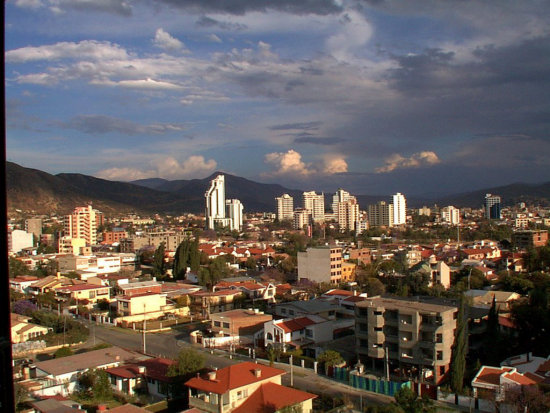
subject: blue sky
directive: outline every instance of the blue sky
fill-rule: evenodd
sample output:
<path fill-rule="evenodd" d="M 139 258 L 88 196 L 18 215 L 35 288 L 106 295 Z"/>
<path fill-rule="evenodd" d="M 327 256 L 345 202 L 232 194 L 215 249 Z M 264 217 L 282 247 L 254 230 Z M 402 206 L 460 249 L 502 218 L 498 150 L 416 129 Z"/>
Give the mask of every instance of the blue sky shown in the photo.
<path fill-rule="evenodd" d="M 218 170 L 262 182 L 274 182 L 296 189 L 333 191 L 340 187 L 357 194 L 445 194 L 517 182 L 542 182 L 550 180 L 550 3 L 546 1 L 366 0 L 135 0 L 8 0 L 5 7 L 5 37 L 7 136 L 7 160 L 52 173 L 77 172 L 108 179 L 125 181 L 154 177 L 169 179 L 203 178 Z"/>

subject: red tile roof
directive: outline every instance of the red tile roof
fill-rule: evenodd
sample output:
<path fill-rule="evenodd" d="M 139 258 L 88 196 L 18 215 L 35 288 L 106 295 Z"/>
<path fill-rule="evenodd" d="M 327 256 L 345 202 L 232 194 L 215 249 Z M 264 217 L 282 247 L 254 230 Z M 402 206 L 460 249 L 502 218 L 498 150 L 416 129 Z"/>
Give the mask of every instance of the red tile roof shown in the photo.
<path fill-rule="evenodd" d="M 483 383 L 495 385 L 500 385 L 500 376 L 504 373 L 512 371 L 514 369 L 507 367 L 502 367 L 500 368 L 483 366 L 477 374 L 472 383 Z"/>
<path fill-rule="evenodd" d="M 112 375 L 124 378 L 136 378 L 142 375 L 154 379 L 165 382 L 170 380 L 167 376 L 168 369 L 172 364 L 176 364 L 174 360 L 163 358 L 155 358 L 153 359 L 145 360 L 138 363 L 128 364 L 121 366 L 107 369 L 106 372 Z M 143 374 L 139 373 L 139 367 L 141 366 L 145 367 L 145 371 Z"/>
<path fill-rule="evenodd" d="M 339 289 L 335 289 L 327 292 L 323 295 L 328 296 L 336 295 L 343 296 L 352 296 L 355 294 L 351 291 Z"/>
<path fill-rule="evenodd" d="M 271 378 L 285 374 L 285 371 L 260 364 L 249 362 L 245 362 L 232 365 L 216 371 L 216 376 L 214 380 L 207 378 L 198 377 L 188 380 L 185 384 L 186 386 L 200 390 L 219 394 L 223 394 L 230 390 L 262 381 Z M 256 370 L 260 371 L 259 377 L 256 376 Z"/>
<path fill-rule="evenodd" d="M 283 329 L 287 333 L 301 330 L 308 326 L 317 323 L 307 317 L 301 317 L 294 319 L 286 320 L 282 322 L 275 324 Z"/>
<path fill-rule="evenodd" d="M 245 402 L 235 409 L 232 413 L 263 413 L 267 411 L 277 411 L 285 407 L 292 406 L 317 397 L 317 395 L 298 390 L 272 383 L 265 383 L 258 388 L 254 393 L 247 398 Z"/>

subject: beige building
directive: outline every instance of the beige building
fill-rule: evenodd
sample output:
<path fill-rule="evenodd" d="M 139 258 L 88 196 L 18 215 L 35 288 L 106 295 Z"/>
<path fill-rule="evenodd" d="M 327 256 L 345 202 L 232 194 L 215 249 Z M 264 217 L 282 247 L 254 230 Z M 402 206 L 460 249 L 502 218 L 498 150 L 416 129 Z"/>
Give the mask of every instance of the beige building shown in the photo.
<path fill-rule="evenodd" d="M 73 238 L 65 236 L 59 239 L 58 248 L 58 254 L 86 255 L 91 254 L 91 248 L 86 246 L 86 240 L 83 238 Z"/>
<path fill-rule="evenodd" d="M 28 322 L 32 318 L 13 313 L 10 314 L 11 324 L 11 339 L 12 343 L 20 343 L 39 339 L 53 329 Z"/>
<path fill-rule="evenodd" d="M 251 335 L 257 332 L 263 328 L 265 322 L 272 320 L 272 315 L 252 310 L 242 309 L 237 309 L 229 311 L 213 314 L 210 315 L 211 323 L 211 330 L 216 333 L 225 336 L 240 336 Z"/>
<path fill-rule="evenodd" d="M 88 302 L 93 303 L 103 299 L 110 300 L 110 287 L 101 285 L 81 284 L 83 285 L 75 285 L 58 288 L 56 291 L 56 295 L 60 297 L 64 297 L 78 301 L 86 302 L 82 300 L 85 300 Z"/>
<path fill-rule="evenodd" d="M 370 205 L 368 207 L 368 218 L 369 226 L 377 226 L 392 227 L 394 224 L 394 204 L 388 204 L 384 201 L 381 201 L 376 204 Z"/>
<path fill-rule="evenodd" d="M 413 371 L 422 372 L 424 379 L 439 384 L 449 370 L 451 358 L 451 347 L 454 341 L 454 332 L 456 325 L 457 307 L 443 303 L 437 299 L 419 300 L 378 297 L 373 297 L 356 304 L 356 348 L 359 359 L 368 366 L 381 371 L 398 372 L 405 376 L 409 375 Z M 387 356 L 387 366 L 385 361 Z"/>
<path fill-rule="evenodd" d="M 342 281 L 342 247 L 332 247 L 326 246 L 324 247 L 307 248 L 306 252 L 298 252 L 297 258 L 298 260 L 298 277 L 308 279 L 319 283 L 324 282 L 333 284 L 337 284 Z"/>
<path fill-rule="evenodd" d="M 350 231 L 356 231 L 360 218 L 359 205 L 355 197 L 351 196 L 345 201 L 337 202 L 336 204 L 337 208 L 336 213 L 336 219 L 338 223 L 340 230 L 343 231 L 349 230 Z"/>
<path fill-rule="evenodd" d="M 132 296 L 117 296 L 117 311 L 124 316 L 129 316 L 141 314 L 152 313 L 162 311 L 167 305 L 166 294 L 154 293 L 145 293 L 141 294 L 137 294 Z"/>
<path fill-rule="evenodd" d="M 64 229 L 65 235 L 71 238 L 81 238 L 85 240 L 88 245 L 97 245 L 97 239 L 98 217 L 99 211 L 93 209 L 91 205 L 84 207 L 77 207 L 71 214 L 64 217 Z"/>
<path fill-rule="evenodd" d="M 294 223 L 293 225 L 294 229 L 302 230 L 306 226 L 310 225 L 311 221 L 311 215 L 310 211 L 307 210 L 302 208 L 297 208 L 294 212 L 293 216 L 294 218 Z"/>
<path fill-rule="evenodd" d="M 275 198 L 277 202 L 277 219 L 280 221 L 289 220 L 293 220 L 294 214 L 293 216 L 294 210 L 293 197 L 288 194 L 284 194 L 281 196 Z"/>
<path fill-rule="evenodd" d="M 325 219 L 325 214 L 324 193 L 318 194 L 315 191 L 303 192 L 303 208 L 310 212 L 313 222 L 323 222 Z"/>

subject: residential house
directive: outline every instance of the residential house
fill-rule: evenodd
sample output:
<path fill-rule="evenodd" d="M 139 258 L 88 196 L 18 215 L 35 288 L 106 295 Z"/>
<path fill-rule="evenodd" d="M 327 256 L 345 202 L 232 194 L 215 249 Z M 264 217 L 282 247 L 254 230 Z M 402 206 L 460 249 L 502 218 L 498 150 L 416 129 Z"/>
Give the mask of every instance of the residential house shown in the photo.
<path fill-rule="evenodd" d="M 124 317 L 129 316 L 142 315 L 159 312 L 163 311 L 167 306 L 166 294 L 153 292 L 149 293 L 145 293 L 126 296 L 116 296 L 117 308 L 117 312 Z"/>
<path fill-rule="evenodd" d="M 74 300 L 78 303 L 79 301 L 83 302 L 94 303 L 103 299 L 110 300 L 110 286 L 87 284 L 76 285 L 66 286 L 56 289 L 56 295 L 63 299 Z"/>
<path fill-rule="evenodd" d="M 163 358 L 151 358 L 153 359 L 142 360 L 135 363 L 131 363 L 109 368 L 106 371 L 110 378 L 111 383 L 115 390 L 131 396 L 135 395 L 140 390 L 146 390 L 148 394 L 158 399 L 164 399 L 169 396 L 169 386 L 172 378 L 167 375 L 170 366 L 176 363 L 174 360 Z"/>
<path fill-rule="evenodd" d="M 210 372 L 207 376 L 193 378 L 185 383 L 189 390 L 189 406 L 205 412 L 218 413 L 246 413 L 266 411 L 266 409 L 277 411 L 287 407 L 296 406 L 298 410 L 307 413 L 312 412 L 312 401 L 316 396 L 309 393 L 287 388 L 281 385 L 281 377 L 287 372 L 276 368 L 250 362 L 245 362 L 228 366 L 219 370 Z"/>
<path fill-rule="evenodd" d="M 32 318 L 13 313 L 11 313 L 10 316 L 11 335 L 11 339 L 12 343 L 20 343 L 38 339 L 52 330 L 52 328 L 49 328 L 29 322 L 29 320 Z"/>
<path fill-rule="evenodd" d="M 244 297 L 244 294 L 239 290 L 222 290 L 213 292 L 207 291 L 200 291 L 189 294 L 191 300 L 191 304 L 198 308 L 198 311 L 202 317 L 209 318 L 210 314 L 227 311 L 234 309 L 234 305 L 238 297 Z"/>
<path fill-rule="evenodd" d="M 252 335 L 260 330 L 264 328 L 265 323 L 272 320 L 272 315 L 261 312 L 257 310 L 247 309 L 237 309 L 229 311 L 211 314 L 210 318 L 211 322 L 211 330 L 218 335 L 238 337 Z"/>
<path fill-rule="evenodd" d="M 451 284 L 450 275 L 450 268 L 446 263 L 442 261 L 438 261 L 435 255 L 431 255 L 429 259 L 422 261 L 411 268 L 411 271 L 416 272 L 423 272 L 429 276 L 429 286 L 442 285 L 446 289 L 450 288 Z"/>
<path fill-rule="evenodd" d="M 24 275 L 22 276 L 18 276 L 14 278 L 9 278 L 9 284 L 10 288 L 21 293 L 28 293 L 28 287 L 38 280 L 38 277 L 34 276 Z"/>
<path fill-rule="evenodd" d="M 27 412 L 34 413 L 86 413 L 86 410 L 82 409 L 81 405 L 77 402 L 63 397 L 59 397 L 55 398 L 45 398 L 41 400 L 37 401 L 31 401 L 30 405 L 32 409 Z"/>
<path fill-rule="evenodd" d="M 303 316 L 316 315 L 328 319 L 336 319 L 337 304 L 321 300 L 307 300 L 305 301 L 295 301 L 280 303 L 276 304 L 272 310 L 277 318 L 293 318 Z"/>
<path fill-rule="evenodd" d="M 520 389 L 524 386 L 532 386 L 542 381 L 542 378 L 529 372 L 524 374 L 518 372 L 516 368 L 510 367 L 502 367 L 482 366 L 472 381 L 471 384 L 474 391 L 474 397 L 478 397 L 491 400 L 498 402 L 505 400 L 506 393 Z"/>
<path fill-rule="evenodd" d="M 216 291 L 230 289 L 242 291 L 245 296 L 252 301 L 259 300 L 264 300 L 268 302 L 275 302 L 276 287 L 271 283 L 259 283 L 253 280 L 241 281 L 222 280 L 213 287 L 213 291 Z"/>
<path fill-rule="evenodd" d="M 144 281 L 140 282 L 118 283 L 117 293 L 121 295 L 129 297 L 134 295 L 138 295 L 146 293 L 162 293 L 162 286 L 160 282 L 154 281 Z"/>

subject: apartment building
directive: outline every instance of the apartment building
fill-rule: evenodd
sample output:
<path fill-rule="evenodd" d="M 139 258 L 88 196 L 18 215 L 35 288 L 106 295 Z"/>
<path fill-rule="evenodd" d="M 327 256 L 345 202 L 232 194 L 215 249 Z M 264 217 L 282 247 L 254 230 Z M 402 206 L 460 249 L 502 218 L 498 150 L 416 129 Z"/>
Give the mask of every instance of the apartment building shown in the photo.
<path fill-rule="evenodd" d="M 451 348 L 454 341 L 454 331 L 456 327 L 457 307 L 435 299 L 422 299 L 418 297 L 406 299 L 382 297 L 372 297 L 356 304 L 356 348 L 359 359 L 366 365 L 380 371 L 415 371 L 422 372 L 423 378 L 439 384 L 449 370 L 451 358 Z"/>
<path fill-rule="evenodd" d="M 81 238 L 85 240 L 88 245 L 97 245 L 98 215 L 101 213 L 91 207 L 93 206 L 89 205 L 85 207 L 76 207 L 72 213 L 64 217 L 64 231 L 65 235 L 71 238 Z"/>
<path fill-rule="evenodd" d="M 402 225 L 406 224 L 406 198 L 400 192 L 392 196 L 393 214 L 393 225 Z"/>
<path fill-rule="evenodd" d="M 369 226 L 377 226 L 392 227 L 394 224 L 394 204 L 388 204 L 384 201 L 381 201 L 376 204 L 370 205 L 368 207 L 368 218 Z"/>
<path fill-rule="evenodd" d="M 275 198 L 277 202 L 277 219 L 280 221 L 289 220 L 293 220 L 294 216 L 294 210 L 293 197 L 286 193 L 281 196 Z"/>
<path fill-rule="evenodd" d="M 325 282 L 333 284 L 337 284 L 342 281 L 342 248 L 334 246 L 326 246 L 322 247 L 309 248 L 304 252 L 298 252 L 297 258 L 298 260 L 298 277 L 307 279 L 311 281 L 319 282 Z"/>
<path fill-rule="evenodd" d="M 524 230 L 522 231 L 515 231 L 512 235 L 512 243 L 516 248 L 522 249 L 535 248 L 545 246 L 548 242 L 548 230 Z"/>
<path fill-rule="evenodd" d="M 313 222 L 322 222 L 325 220 L 325 216 L 324 193 L 318 194 L 315 191 L 303 192 L 303 208 L 310 212 Z"/>

